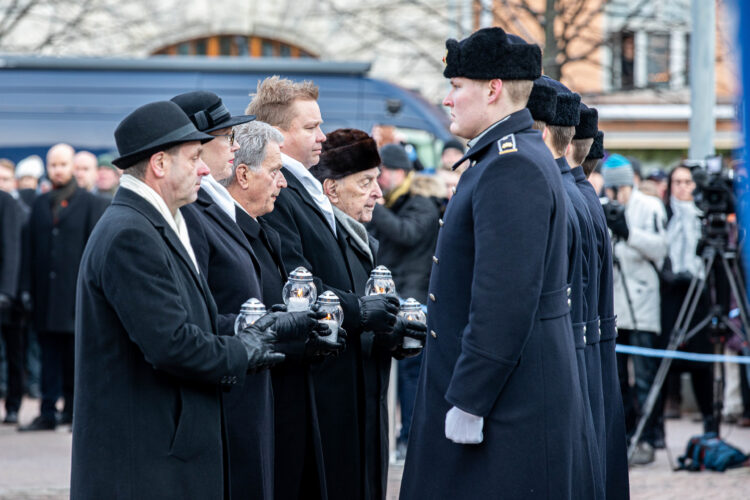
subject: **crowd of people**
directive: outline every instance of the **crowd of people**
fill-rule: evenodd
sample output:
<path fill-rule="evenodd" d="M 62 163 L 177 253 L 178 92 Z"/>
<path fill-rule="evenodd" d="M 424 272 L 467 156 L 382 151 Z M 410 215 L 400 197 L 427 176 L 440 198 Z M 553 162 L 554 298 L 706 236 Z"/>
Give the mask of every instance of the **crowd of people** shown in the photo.
<path fill-rule="evenodd" d="M 401 498 L 493 498 L 501 492 L 513 498 L 629 498 L 627 444 L 654 378 L 658 360 L 633 355 L 635 387 L 630 387 L 628 357 L 615 354 L 615 343 L 663 348 L 692 277 L 706 272 L 697 253 L 702 216 L 692 199 L 693 177 L 686 165 L 639 180 L 632 159 L 605 152 L 597 112 L 561 83 L 542 75 L 540 48 L 498 28 L 480 30 L 463 41 L 448 40 L 444 74 L 452 87 L 443 104 L 451 111 L 451 132 L 461 139 L 445 142 L 436 172 L 426 173 L 413 148 L 384 125 L 371 130 L 340 129 L 324 134 L 316 84 L 273 77 L 260 81 L 244 115 L 231 115 L 218 94 L 198 90 L 142 106 L 125 117 L 114 132 L 118 154 L 97 156 L 61 143 L 49 149 L 46 160 L 0 161 L 0 218 L 2 225 L 0 308 L 7 373 L 4 424 L 16 424 L 23 393 L 41 396 L 40 414 L 20 431 L 40 431 L 73 424 L 71 498 L 143 498 L 382 499 L 386 496 L 389 456 L 405 461 Z M 290 274 L 313 283 L 318 296 L 334 294 L 344 314 L 337 331 L 318 305 L 298 311 L 282 292 Z M 675 413 L 680 392 L 674 381 L 666 385 L 666 410 L 653 414 L 633 462 L 647 464 L 664 441 L 663 418 Z M 715 429 L 710 365 L 675 364 L 673 380 L 689 371 L 706 430 Z M 389 450 L 387 393 L 393 360 L 397 363 L 400 427 L 395 450 Z M 379 264 L 391 270 L 397 293 L 368 294 L 364 285 Z M 407 297 L 427 305 L 427 324 L 398 313 Z M 247 325 L 237 318 L 251 297 L 260 300 L 268 313 Z M 713 350 L 707 336 L 697 336 L 682 348 L 699 353 Z M 605 214 L 600 197 L 625 206 L 613 218 Z M 743 422 L 750 424 L 750 401 L 745 400 Z"/>

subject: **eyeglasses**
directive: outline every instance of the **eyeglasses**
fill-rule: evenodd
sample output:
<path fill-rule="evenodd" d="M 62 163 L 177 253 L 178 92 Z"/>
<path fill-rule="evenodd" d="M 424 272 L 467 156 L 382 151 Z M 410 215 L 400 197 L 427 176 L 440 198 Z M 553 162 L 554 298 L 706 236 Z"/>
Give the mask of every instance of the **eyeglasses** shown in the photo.
<path fill-rule="evenodd" d="M 235 141 L 235 134 L 234 130 L 229 134 L 214 134 L 215 137 L 226 137 L 228 141 L 230 146 L 234 145 Z"/>

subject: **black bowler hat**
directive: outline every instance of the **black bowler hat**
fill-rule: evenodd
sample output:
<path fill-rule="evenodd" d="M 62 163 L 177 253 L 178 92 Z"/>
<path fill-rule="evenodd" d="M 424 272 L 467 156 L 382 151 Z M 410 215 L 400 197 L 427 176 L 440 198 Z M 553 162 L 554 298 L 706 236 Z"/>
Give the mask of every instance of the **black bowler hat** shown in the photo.
<path fill-rule="evenodd" d="M 373 168 L 378 167 L 381 161 L 375 140 L 365 132 L 357 129 L 338 129 L 326 135 L 326 140 L 322 145 L 322 151 L 320 155 L 319 163 L 310 169 L 311 174 L 321 182 L 327 178 L 340 179 L 349 175 Z"/>
<path fill-rule="evenodd" d="M 205 143 L 215 138 L 199 131 L 177 104 L 169 101 L 157 101 L 139 107 L 124 118 L 118 125 L 114 133 L 116 144 L 120 157 L 111 161 L 121 169 L 127 168 L 157 152 L 185 142 L 198 141 Z"/>
<path fill-rule="evenodd" d="M 557 94 L 555 90 L 548 86 L 539 84 L 535 81 L 526 106 L 529 110 L 533 119 L 547 123 L 553 120 L 555 116 L 557 103 Z"/>
<path fill-rule="evenodd" d="M 206 91 L 192 91 L 175 96 L 170 100 L 180 106 L 199 130 L 207 133 L 245 123 L 255 119 L 255 115 L 245 115 L 231 116 L 229 111 L 223 103 L 220 97 L 212 92 Z"/>
<path fill-rule="evenodd" d="M 586 158 L 586 160 L 597 159 L 595 160 L 602 159 L 604 156 L 603 135 L 604 135 L 602 131 L 598 131 L 595 136 L 592 145 Z"/>
<path fill-rule="evenodd" d="M 480 80 L 489 80 L 497 78 L 508 80 L 534 80 L 541 75 L 541 49 L 536 45 L 526 43 L 523 39 L 514 35 L 510 38 L 500 27 L 480 29 L 464 40 L 458 41 L 452 38 L 446 41 L 447 54 L 444 61 L 446 65 L 443 74 L 445 78 L 461 77 Z"/>
<path fill-rule="evenodd" d="M 598 130 L 598 111 L 594 108 L 590 108 L 583 103 L 580 103 L 580 120 L 575 130 L 574 140 L 595 138 Z"/>
<path fill-rule="evenodd" d="M 535 83 L 553 88 L 557 93 L 557 98 L 555 115 L 551 120 L 547 122 L 548 125 L 568 127 L 569 126 L 577 126 L 580 121 L 580 95 L 571 91 L 561 83 L 545 75 L 539 78 Z"/>

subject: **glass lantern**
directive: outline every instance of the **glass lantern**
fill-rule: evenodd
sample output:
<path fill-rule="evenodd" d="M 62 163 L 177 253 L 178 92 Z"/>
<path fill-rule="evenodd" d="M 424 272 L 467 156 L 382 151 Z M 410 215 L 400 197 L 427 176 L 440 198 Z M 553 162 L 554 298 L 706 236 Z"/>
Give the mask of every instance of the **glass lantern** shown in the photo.
<path fill-rule="evenodd" d="M 246 328 L 253 324 L 259 319 L 266 314 L 266 307 L 262 302 L 255 298 L 251 298 L 242 305 L 239 313 L 236 318 L 234 326 L 234 330 L 235 336 Z"/>
<path fill-rule="evenodd" d="M 390 270 L 384 266 L 380 265 L 371 271 L 370 277 L 366 284 L 365 291 L 365 295 L 392 294 L 396 294 L 396 288 Z"/>
<path fill-rule="evenodd" d="M 287 311 L 291 312 L 298 311 L 306 311 L 315 303 L 317 296 L 317 292 L 312 275 L 308 270 L 303 267 L 299 267 L 290 273 L 287 283 L 284 286 L 282 293 L 283 300 L 287 307 Z"/>
<path fill-rule="evenodd" d="M 413 298 L 408 298 L 401 306 L 399 316 L 407 320 L 414 321 L 422 323 L 426 323 L 426 316 L 422 309 L 421 303 Z M 421 348 L 423 343 L 419 340 L 404 336 L 402 347 L 406 349 L 417 348 Z"/>
<path fill-rule="evenodd" d="M 325 317 L 319 320 L 320 322 L 328 325 L 331 331 L 330 335 L 321 338 L 330 343 L 336 343 L 338 340 L 338 332 L 339 328 L 342 324 L 344 318 L 344 314 L 338 296 L 330 291 L 326 291 L 318 298 L 317 303 L 319 307 L 319 311 L 326 313 Z"/>

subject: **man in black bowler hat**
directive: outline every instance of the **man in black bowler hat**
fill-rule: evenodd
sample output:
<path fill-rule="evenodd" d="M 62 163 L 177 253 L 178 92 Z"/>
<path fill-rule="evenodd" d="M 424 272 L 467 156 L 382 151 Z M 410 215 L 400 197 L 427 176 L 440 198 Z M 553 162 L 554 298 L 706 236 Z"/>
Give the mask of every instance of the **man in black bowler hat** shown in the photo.
<path fill-rule="evenodd" d="M 196 199 L 202 178 L 209 171 L 201 159 L 202 145 L 214 137 L 198 131 L 177 104 L 164 101 L 147 104 L 133 111 L 118 126 L 114 134 L 120 155 L 113 163 L 126 171 L 114 200 L 94 230 L 84 252 L 78 281 L 76 311 L 76 417 L 74 421 L 71 484 L 71 498 L 226 498 L 228 468 L 222 391 L 244 382 L 248 370 L 261 370 L 283 360 L 284 354 L 306 343 L 279 313 L 269 314 L 235 336 L 219 336 L 217 308 L 197 261 L 180 208 Z M 318 326 L 315 313 L 304 312 L 310 333 Z"/>
<path fill-rule="evenodd" d="M 451 109 L 451 132 L 471 140 L 465 157 L 471 161 L 446 209 L 433 262 L 428 298 L 428 333 L 401 488 L 401 499 L 548 498 L 574 498 L 581 465 L 579 455 L 583 402 L 570 323 L 570 306 L 566 279 L 567 263 L 564 191 L 557 166 L 538 133 L 532 129 L 533 119 L 525 107 L 534 81 L 541 73 L 541 50 L 518 39 L 512 44 L 501 28 L 481 29 L 463 41 L 448 40 L 444 76 L 451 79 L 451 89 L 443 104 Z"/>

